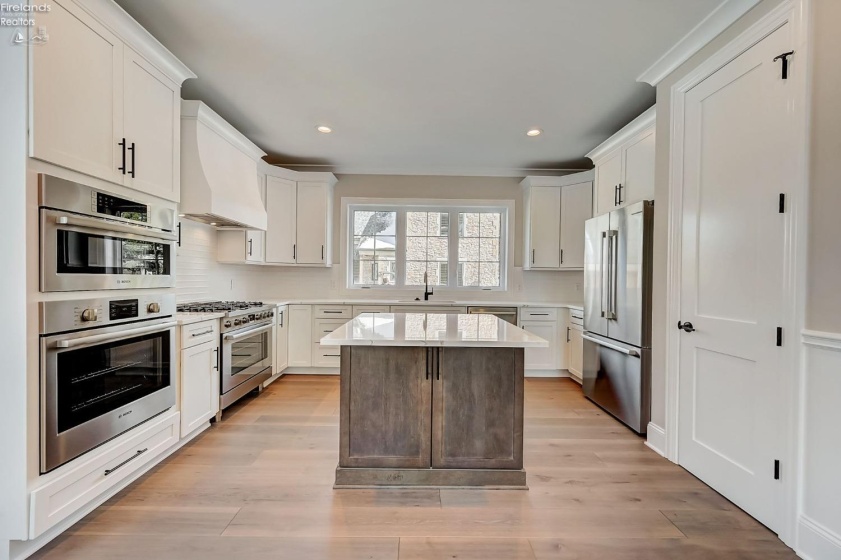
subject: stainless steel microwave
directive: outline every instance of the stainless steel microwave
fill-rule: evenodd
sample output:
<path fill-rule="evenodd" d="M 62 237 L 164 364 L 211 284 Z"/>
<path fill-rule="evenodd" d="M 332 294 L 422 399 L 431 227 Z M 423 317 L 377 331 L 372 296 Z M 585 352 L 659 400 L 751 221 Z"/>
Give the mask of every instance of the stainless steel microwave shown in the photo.
<path fill-rule="evenodd" d="M 175 230 L 175 209 L 164 204 L 138 198 L 129 199 L 64 179 L 42 174 L 39 179 L 41 257 L 41 292 L 143 288 L 167 288 L 174 286 L 176 237 Z"/>

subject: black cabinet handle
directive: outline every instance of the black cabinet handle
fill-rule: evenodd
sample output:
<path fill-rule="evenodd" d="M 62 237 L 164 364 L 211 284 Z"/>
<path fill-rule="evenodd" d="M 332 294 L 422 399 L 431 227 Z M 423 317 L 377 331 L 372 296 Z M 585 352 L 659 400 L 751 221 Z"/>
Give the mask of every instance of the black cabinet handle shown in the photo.
<path fill-rule="evenodd" d="M 324 259 L 324 245 L 322 245 L 321 248 L 321 256 L 322 262 Z"/>
<path fill-rule="evenodd" d="M 296 244 L 293 244 L 293 260 L 296 260 Z"/>
<path fill-rule="evenodd" d="M 535 249 L 533 249 L 532 252 L 532 264 L 536 263 L 535 262 Z"/>
<path fill-rule="evenodd" d="M 104 476 L 108 476 L 131 461 L 135 459 L 147 451 L 148 451 L 148 448 L 146 448 L 137 451 L 136 454 L 123 461 L 112 468 L 104 470 Z"/>
<path fill-rule="evenodd" d="M 567 327 L 567 331 L 566 342 L 569 343 L 570 341 L 570 327 Z"/>
<path fill-rule="evenodd" d="M 622 197 L 622 193 L 623 185 L 620 183 L 619 182 L 618 189 L 618 204 L 622 204 L 623 200 Z"/>
<path fill-rule="evenodd" d="M 280 313 L 280 327 L 283 327 L 284 325 L 284 313 L 282 310 Z"/>
<path fill-rule="evenodd" d="M 215 363 L 213 369 L 217 371 L 219 370 L 219 350 L 217 346 L 215 349 L 214 347 L 214 352 L 216 357 L 214 361 Z"/>
<path fill-rule="evenodd" d="M 124 137 L 118 144 L 122 150 L 122 164 L 118 169 L 124 176 L 126 173 L 126 141 Z"/>
<path fill-rule="evenodd" d="M 182 231 L 182 225 L 180 221 L 179 221 L 177 225 L 177 246 L 180 247 L 182 243 L 181 239 Z"/>
<path fill-rule="evenodd" d="M 251 256 L 252 256 L 253 243 L 253 239 L 248 239 L 248 255 Z"/>
<path fill-rule="evenodd" d="M 564 260 L 564 251 L 562 248 L 560 251 L 560 264 L 563 264 Z"/>
<path fill-rule="evenodd" d="M 133 141 L 127 149 L 131 152 L 131 170 L 127 172 L 133 179 L 135 176 L 135 159 L 136 149 L 135 144 Z"/>

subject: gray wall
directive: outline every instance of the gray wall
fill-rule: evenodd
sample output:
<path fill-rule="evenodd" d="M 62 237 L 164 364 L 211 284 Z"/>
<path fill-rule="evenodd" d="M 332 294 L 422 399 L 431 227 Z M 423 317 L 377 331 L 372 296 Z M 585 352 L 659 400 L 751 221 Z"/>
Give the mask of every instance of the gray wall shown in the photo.
<path fill-rule="evenodd" d="M 782 0 L 764 0 L 678 68 L 657 86 L 657 100 L 655 198 L 656 202 L 653 272 L 653 304 L 652 393 L 652 423 L 665 427 L 665 387 L 666 365 L 665 351 L 666 329 L 671 326 L 666 324 L 667 303 L 666 288 L 668 279 L 667 260 L 669 185 L 669 155 L 671 138 L 670 133 L 672 124 L 670 120 L 671 102 L 670 90 L 672 86 L 779 4 Z M 828 4 L 839 0 L 826 0 Z"/>

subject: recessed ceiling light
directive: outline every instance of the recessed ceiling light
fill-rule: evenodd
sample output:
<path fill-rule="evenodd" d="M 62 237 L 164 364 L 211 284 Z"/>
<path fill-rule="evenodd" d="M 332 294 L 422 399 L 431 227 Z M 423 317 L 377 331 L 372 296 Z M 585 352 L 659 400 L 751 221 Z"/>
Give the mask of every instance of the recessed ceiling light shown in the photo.
<path fill-rule="evenodd" d="M 327 134 L 332 132 L 332 130 L 329 126 L 321 125 L 316 127 L 318 131 L 322 133 Z"/>
<path fill-rule="evenodd" d="M 210 224 L 208 225 L 215 226 L 218 224 L 216 222 L 210 222 Z"/>
<path fill-rule="evenodd" d="M 526 132 L 527 136 L 533 137 L 536 136 L 540 135 L 542 132 L 542 130 L 538 128 L 532 128 L 534 129 L 530 129 Z"/>
<path fill-rule="evenodd" d="M 180 212 L 179 217 L 185 217 L 186 215 L 182 213 L 181 214 Z"/>

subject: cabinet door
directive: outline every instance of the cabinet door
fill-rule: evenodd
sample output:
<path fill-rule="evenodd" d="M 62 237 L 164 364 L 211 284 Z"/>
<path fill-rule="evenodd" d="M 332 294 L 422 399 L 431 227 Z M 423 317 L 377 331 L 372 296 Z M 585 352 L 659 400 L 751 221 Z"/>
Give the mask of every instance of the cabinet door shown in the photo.
<path fill-rule="evenodd" d="M 558 368 L 557 361 L 558 330 L 556 322 L 522 322 L 519 327 L 548 341 L 550 346 L 543 348 L 525 348 L 525 369 L 549 370 Z"/>
<path fill-rule="evenodd" d="M 277 308 L 276 313 L 276 346 L 275 351 L 274 374 L 281 373 L 288 367 L 289 361 L 289 342 L 288 337 L 289 333 L 288 324 L 288 306 L 282 306 Z"/>
<path fill-rule="evenodd" d="M 294 264 L 296 253 L 296 215 L 297 211 L 296 200 L 296 182 L 284 179 L 267 176 L 266 181 L 266 206 L 268 218 L 265 240 L 265 259 L 266 263 L 285 264 Z"/>
<path fill-rule="evenodd" d="M 263 248 L 265 232 L 258 230 L 247 230 L 245 234 L 245 261 L 253 263 L 262 263 L 264 260 L 264 246 Z"/>
<path fill-rule="evenodd" d="M 622 184 L 620 205 L 622 206 L 644 200 L 650 200 L 654 198 L 655 152 L 655 133 L 653 127 L 631 142 L 625 150 L 625 176 Z"/>
<path fill-rule="evenodd" d="M 323 183 L 298 182 L 297 187 L 297 255 L 296 262 L 300 264 L 322 264 L 326 263 L 327 239 L 327 220 L 332 217 L 328 215 L 328 196 L 329 188 Z"/>
<path fill-rule="evenodd" d="M 597 206 L 596 215 L 600 215 L 613 210 L 618 206 L 617 187 L 622 181 L 622 155 L 621 151 L 617 149 L 611 156 L 599 162 L 596 167 L 596 192 Z"/>
<path fill-rule="evenodd" d="M 570 328 L 569 335 L 569 360 L 568 371 L 580 380 L 582 376 L 583 360 L 583 344 L 582 331 L 576 328 Z"/>
<path fill-rule="evenodd" d="M 124 136 L 128 145 L 126 156 L 127 173 L 123 177 L 123 184 L 136 190 L 177 202 L 180 198 L 180 88 L 129 47 L 124 47 Z"/>
<path fill-rule="evenodd" d="M 523 433 L 523 350 L 514 348 L 442 348 L 438 349 L 438 365 L 434 376 L 432 414 L 432 467 L 439 468 L 521 469 L 522 465 Z"/>
<path fill-rule="evenodd" d="M 341 348 L 340 467 L 426 468 L 430 466 L 431 420 L 431 377 L 428 373 L 428 349 L 420 347 L 400 347 L 355 346 Z"/>
<path fill-rule="evenodd" d="M 529 245 L 526 257 L 528 261 L 528 268 L 558 268 L 560 263 L 561 207 L 561 189 L 557 187 L 531 187 L 529 197 Z"/>
<path fill-rule="evenodd" d="M 32 96 L 30 142 L 30 156 L 116 183 L 122 183 L 121 163 L 122 154 L 118 143 L 123 135 L 123 42 L 72 2 L 53 2 L 50 13 L 39 16 L 49 31 L 49 41 L 29 49 L 32 60 Z"/>
<path fill-rule="evenodd" d="M 308 305 L 289 305 L 289 332 L 288 337 L 289 349 L 288 358 L 290 367 L 310 367 L 312 354 L 312 308 Z"/>
<path fill-rule="evenodd" d="M 592 181 L 568 186 L 561 188 L 561 232 L 560 236 L 561 252 L 560 267 L 566 269 L 584 269 L 584 249 L 585 245 L 584 236 L 586 220 L 592 217 Z"/>
<path fill-rule="evenodd" d="M 180 392 L 181 436 L 186 436 L 207 422 L 218 411 L 219 399 L 218 342 L 208 342 L 181 351 L 181 388 Z"/>

